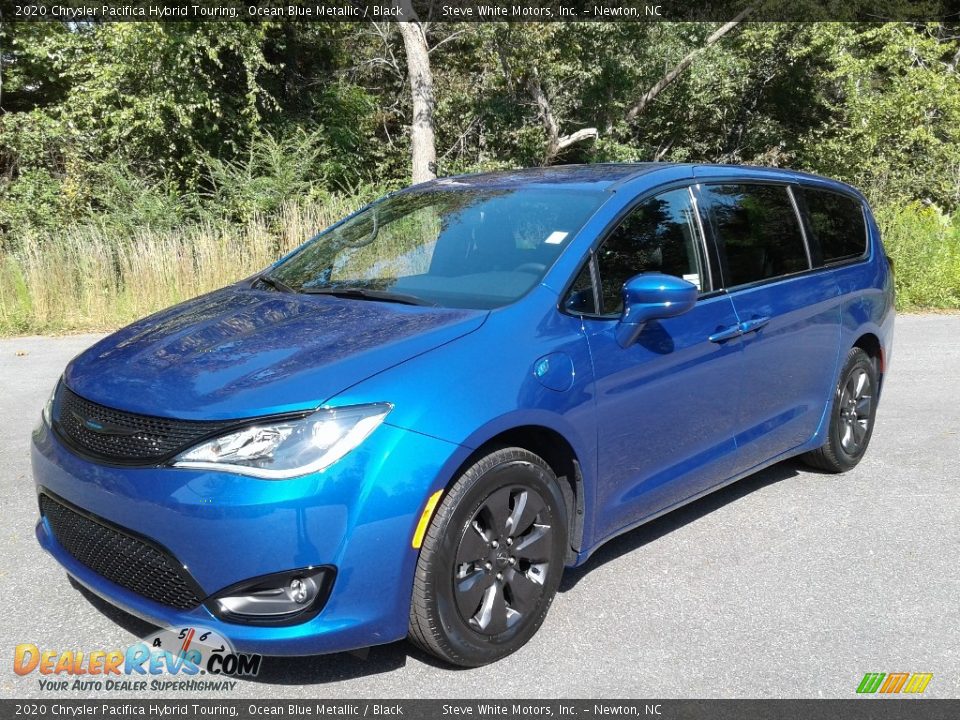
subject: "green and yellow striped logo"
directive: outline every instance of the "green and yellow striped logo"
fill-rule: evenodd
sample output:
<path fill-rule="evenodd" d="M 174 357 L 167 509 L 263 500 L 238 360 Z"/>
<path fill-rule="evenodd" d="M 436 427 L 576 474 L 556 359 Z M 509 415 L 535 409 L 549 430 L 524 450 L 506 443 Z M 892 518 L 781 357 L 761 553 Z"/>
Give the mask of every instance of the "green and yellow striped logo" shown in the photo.
<path fill-rule="evenodd" d="M 901 693 L 918 694 L 923 693 L 934 675 L 930 673 L 866 673 L 856 691 L 860 694 L 892 694 Z"/>

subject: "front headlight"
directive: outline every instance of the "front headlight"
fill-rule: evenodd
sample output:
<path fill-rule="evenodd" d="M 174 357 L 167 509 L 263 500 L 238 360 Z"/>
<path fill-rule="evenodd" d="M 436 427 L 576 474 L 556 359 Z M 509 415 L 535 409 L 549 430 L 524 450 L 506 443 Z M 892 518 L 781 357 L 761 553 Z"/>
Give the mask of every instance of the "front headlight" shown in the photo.
<path fill-rule="evenodd" d="M 252 425 L 204 442 L 178 455 L 171 463 L 176 467 L 221 470 L 268 479 L 287 479 L 323 470 L 357 447 L 384 419 L 393 407 L 389 404 L 380 403 L 331 409 L 322 409 L 302 418 Z"/>
<path fill-rule="evenodd" d="M 43 422 L 45 423 L 47 427 L 52 428 L 52 411 L 57 389 L 59 385 L 59 381 L 54 387 L 43 409 L 41 414 Z"/>

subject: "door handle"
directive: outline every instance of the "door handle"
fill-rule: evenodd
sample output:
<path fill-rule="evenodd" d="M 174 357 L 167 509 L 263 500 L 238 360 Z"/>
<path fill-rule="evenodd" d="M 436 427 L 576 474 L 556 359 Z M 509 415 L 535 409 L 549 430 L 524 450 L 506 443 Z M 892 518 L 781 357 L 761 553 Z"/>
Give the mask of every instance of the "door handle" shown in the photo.
<path fill-rule="evenodd" d="M 743 334 L 743 331 L 740 325 L 734 325 L 710 335 L 708 339 L 712 342 L 719 343 L 735 338 Z"/>
<path fill-rule="evenodd" d="M 761 317 L 759 318 L 755 318 L 748 321 L 741 322 L 739 326 L 741 334 L 745 334 L 758 331 L 768 324 L 772 318 L 768 317 Z"/>

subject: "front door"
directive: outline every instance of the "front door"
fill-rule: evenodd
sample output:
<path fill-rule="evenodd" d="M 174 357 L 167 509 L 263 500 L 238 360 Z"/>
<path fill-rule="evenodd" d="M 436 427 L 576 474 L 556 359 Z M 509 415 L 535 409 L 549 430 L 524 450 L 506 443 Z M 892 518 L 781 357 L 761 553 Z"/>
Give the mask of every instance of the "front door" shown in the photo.
<path fill-rule="evenodd" d="M 598 470 L 596 530 L 598 540 L 638 522 L 728 478 L 735 470 L 736 446 L 733 438 L 741 378 L 741 346 L 739 338 L 722 340 L 723 334 L 738 325 L 731 298 L 713 291 L 700 222 L 691 190 L 681 187 L 641 201 L 607 237 L 595 256 L 601 306 L 583 317 L 594 366 L 598 436 Z M 647 323 L 637 341 L 627 349 L 620 346 L 614 333 L 622 307 L 621 288 L 626 280 L 642 272 L 661 272 L 686 278 L 702 289 L 696 307 L 681 316 Z"/>

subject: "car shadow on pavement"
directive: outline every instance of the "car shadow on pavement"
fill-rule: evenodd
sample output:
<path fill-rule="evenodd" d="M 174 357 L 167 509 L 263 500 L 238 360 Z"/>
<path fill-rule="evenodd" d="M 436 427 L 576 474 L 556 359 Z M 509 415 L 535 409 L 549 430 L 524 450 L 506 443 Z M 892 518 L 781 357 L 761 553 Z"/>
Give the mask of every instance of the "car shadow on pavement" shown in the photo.
<path fill-rule="evenodd" d="M 319 685 L 380 674 L 402 668 L 410 658 L 441 670 L 462 671 L 469 668 L 456 668 L 442 663 L 405 640 L 356 652 L 302 657 L 265 657 L 258 676 L 243 681 L 276 685 Z M 595 552 L 588 562 L 579 568 L 566 569 L 559 591 L 568 592 L 598 567 L 657 540 L 661 537 L 753 492 L 798 475 L 801 464 L 799 460 L 787 460 L 743 479 L 609 541 Z M 133 635 L 143 638 L 155 630 L 154 626 L 115 607 L 70 578 L 71 583 L 95 609 Z"/>
<path fill-rule="evenodd" d="M 266 657 L 258 677 L 248 679 L 253 682 L 277 685 L 320 685 L 385 673 L 403 668 L 410 657 L 440 668 L 446 667 L 405 641 L 399 641 L 351 653 L 298 657 Z"/>
<path fill-rule="evenodd" d="M 354 652 L 298 657 L 265 657 L 259 674 L 255 677 L 242 678 L 243 681 L 278 685 L 317 685 L 348 680 L 388 672 L 403 667 L 410 657 L 438 668 L 453 669 L 405 641 L 400 641 Z M 112 605 L 67 575 L 69 582 L 94 609 L 129 633 L 140 638 L 147 637 L 159 628 Z"/>
<path fill-rule="evenodd" d="M 105 600 L 88 589 L 68 574 L 67 578 L 71 586 L 81 594 L 87 602 L 103 615 L 126 631 L 141 638 L 146 636 L 158 629 L 156 625 L 151 624 L 112 605 Z"/>
<path fill-rule="evenodd" d="M 559 591 L 564 592 L 571 590 L 585 577 L 597 568 L 624 555 L 632 552 L 672 532 L 756 491 L 800 474 L 799 468 L 808 469 L 798 459 L 788 459 L 731 484 L 608 541 L 598 549 L 583 566 L 565 570 Z"/>

